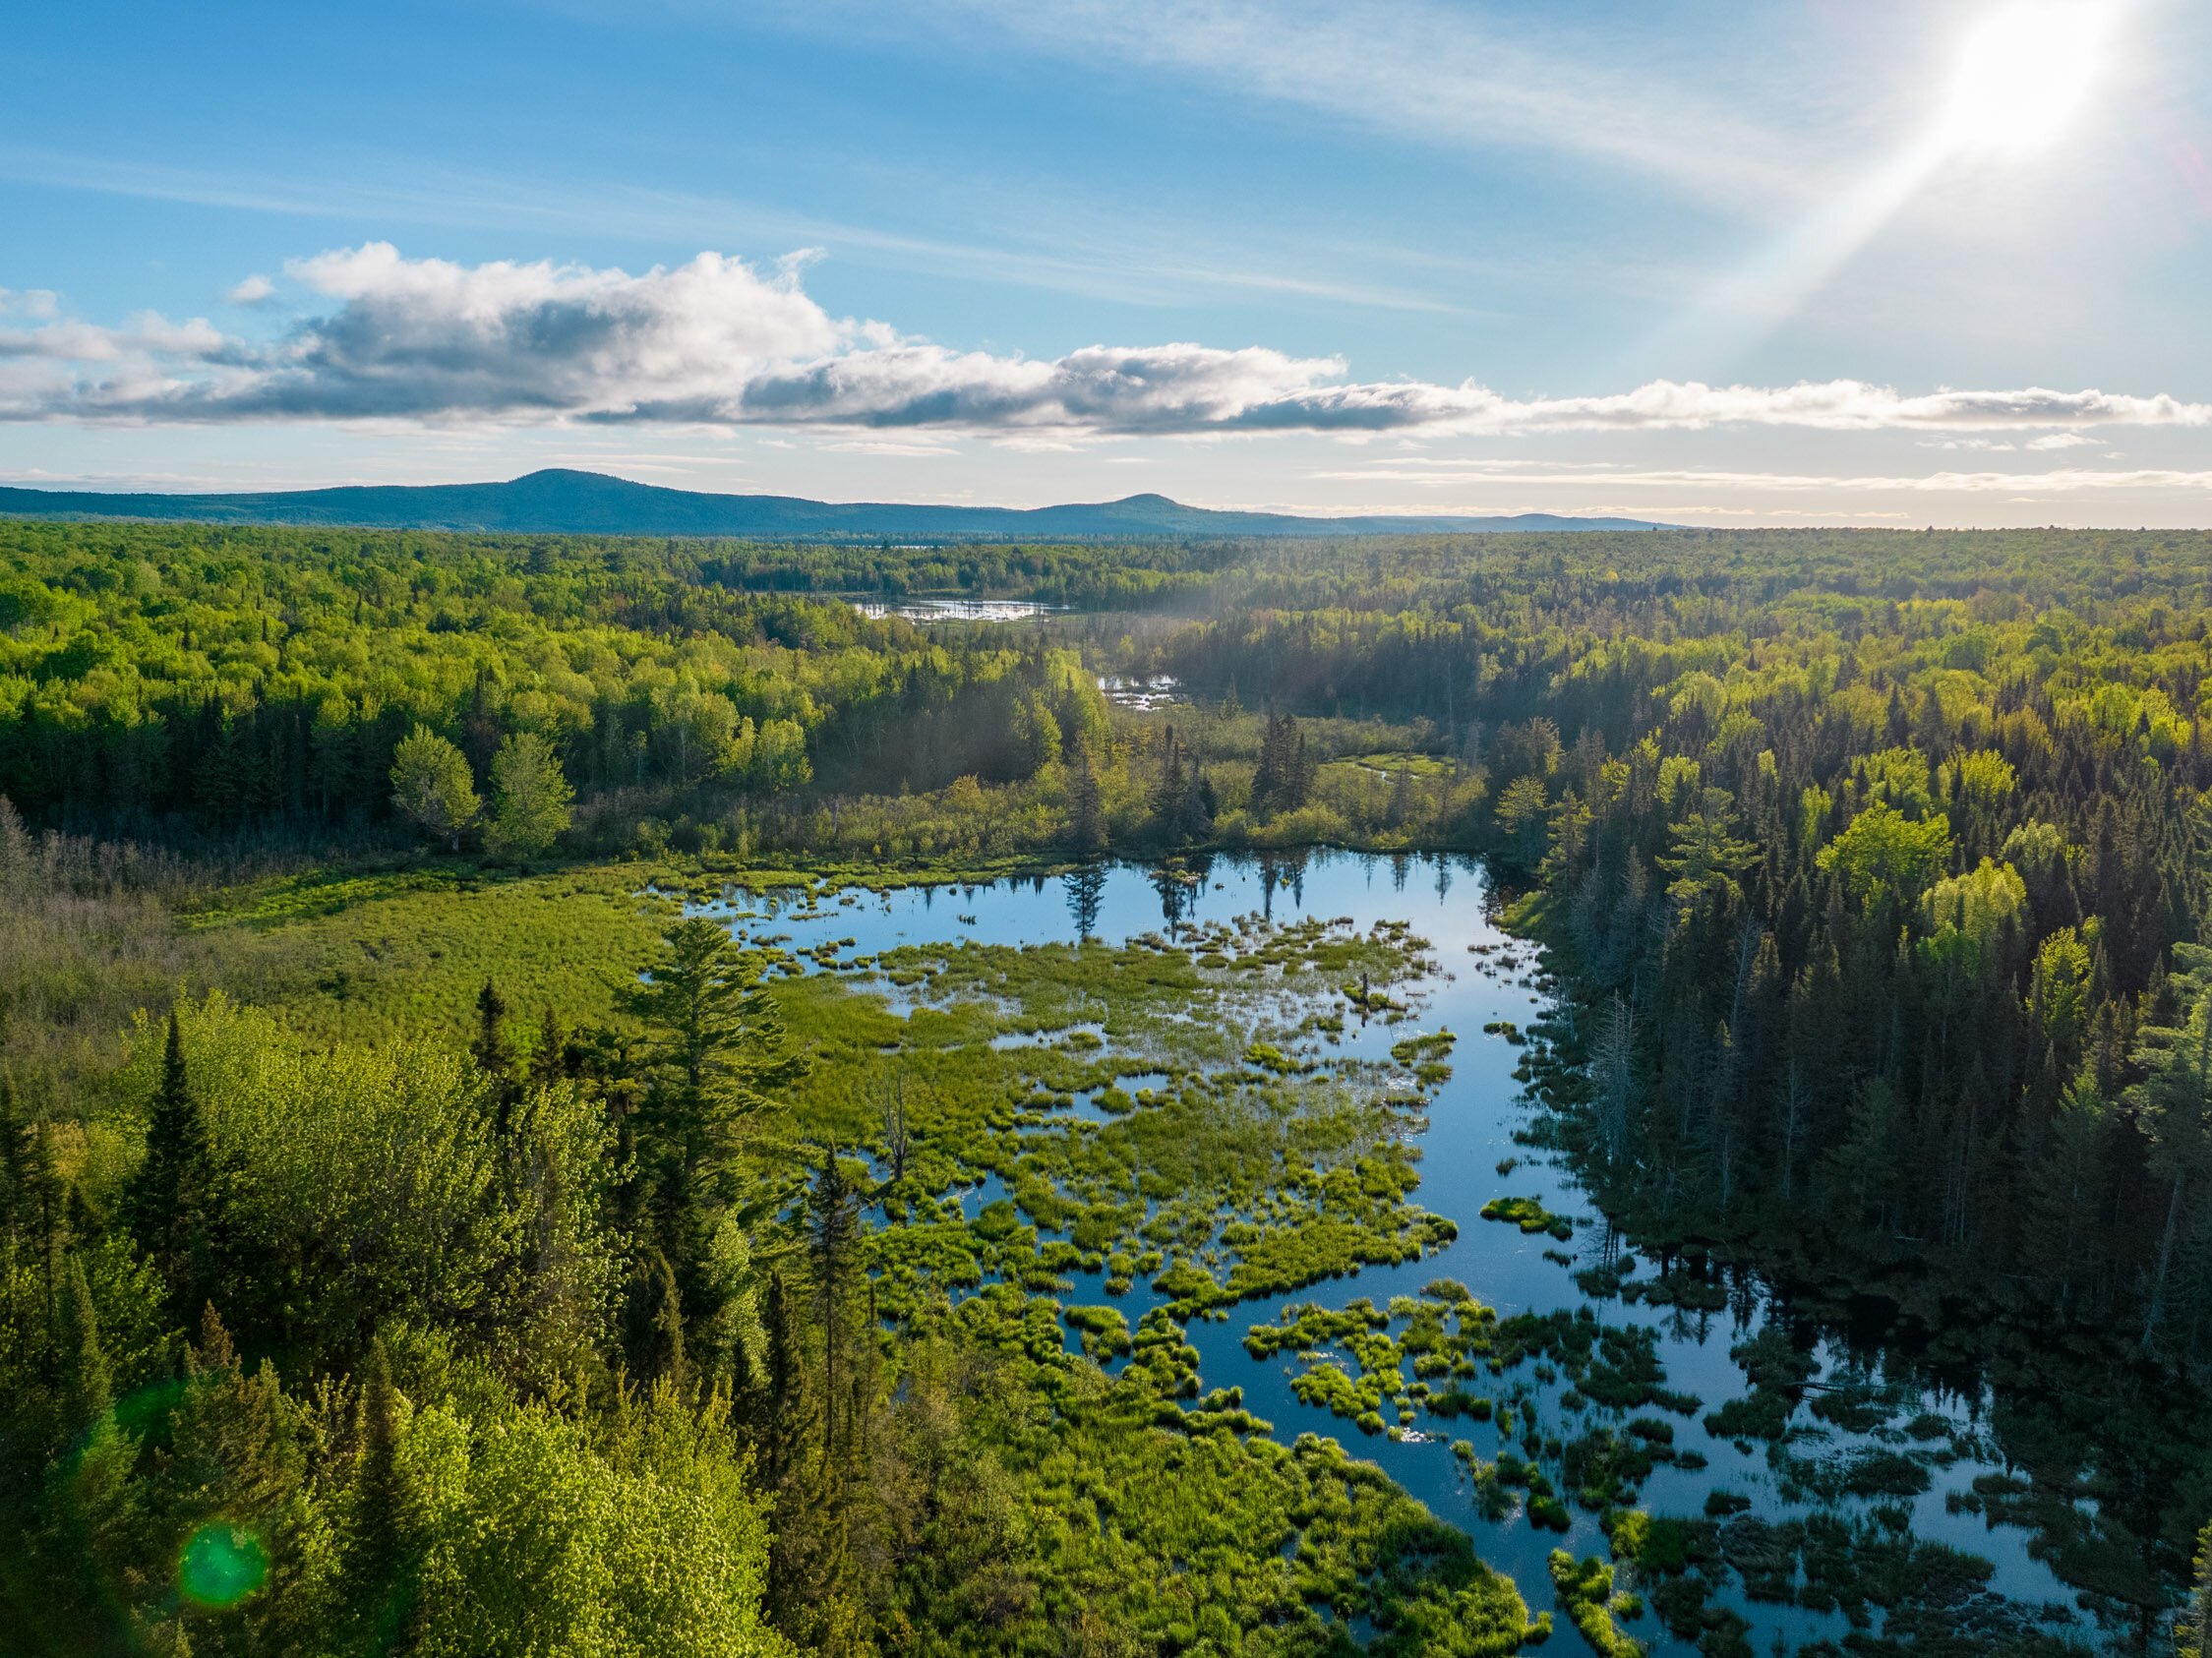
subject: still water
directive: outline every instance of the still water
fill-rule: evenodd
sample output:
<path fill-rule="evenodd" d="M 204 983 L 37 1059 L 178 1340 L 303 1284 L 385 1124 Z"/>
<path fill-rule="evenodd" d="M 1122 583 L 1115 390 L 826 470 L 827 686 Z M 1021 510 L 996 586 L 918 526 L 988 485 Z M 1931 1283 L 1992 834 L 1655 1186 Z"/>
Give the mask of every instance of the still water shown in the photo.
<path fill-rule="evenodd" d="M 1568 1535 L 1534 1528 L 1524 1515 L 1485 1520 L 1448 1441 L 1465 1437 L 1487 1460 L 1505 1444 L 1492 1423 L 1417 1421 L 1434 1438 L 1370 1436 L 1292 1392 L 1296 1354 L 1254 1360 L 1240 1344 L 1251 1326 L 1277 1321 L 1287 1306 L 1416 1295 L 1431 1278 L 1457 1278 L 1501 1315 L 1589 1307 L 1602 1324 L 1652 1327 L 1669 1389 L 1699 1395 L 1701 1409 L 1673 1423 L 1676 1450 L 1704 1454 L 1702 1470 L 1661 1464 L 1644 1484 L 1641 1506 L 1656 1513 L 1703 1515 L 1707 1492 L 1724 1490 L 1749 1500 L 1753 1515 L 1776 1521 L 1813 1511 L 1784 1494 L 1764 1444 L 1746 1450 L 1704 1430 L 1704 1415 L 1749 1391 L 1731 1348 L 1757 1332 L 1767 1315 L 1767 1296 L 1753 1283 L 1722 1313 L 1698 1313 L 1585 1296 L 1573 1275 L 1622 1249 L 1585 1192 L 1556 1158 L 1515 1139 L 1530 1122 L 1530 1105 L 1513 1074 L 1523 1050 L 1482 1030 L 1493 1021 L 1529 1025 L 1549 1002 L 1535 953 L 1492 924 L 1479 865 L 1461 859 L 1318 854 L 1288 862 L 1213 859 L 1194 887 L 1161 883 L 1142 865 L 1113 865 L 1076 876 L 853 893 L 818 901 L 788 891 L 739 894 L 711 911 L 743 913 L 753 935 L 787 935 L 794 952 L 851 937 L 862 956 L 903 946 L 972 941 L 1015 946 L 1077 939 L 1079 917 L 1093 935 L 1112 945 L 1181 920 L 1350 918 L 1362 931 L 1380 921 L 1406 921 L 1431 947 L 1438 970 L 1421 982 L 1413 1021 L 1348 1027 L 1342 1051 L 1354 1057 L 1387 1060 L 1392 1043 L 1418 1031 L 1457 1033 L 1451 1073 L 1414 1135 L 1422 1156 L 1418 1203 L 1458 1223 L 1458 1240 L 1413 1264 L 1376 1268 L 1232 1308 L 1227 1322 L 1193 1320 L 1187 1337 L 1202 1352 L 1201 1387 L 1242 1387 L 1246 1403 L 1285 1444 L 1306 1430 L 1337 1438 L 1474 1539 L 1482 1559 L 1514 1576 L 1533 1612 L 1556 1607 L 1545 1562 L 1555 1546 L 1583 1556 L 1608 1553 L 1595 1516 L 1577 1509 Z M 2072 1595 L 2028 1550 L 2029 1532 L 1952 1509 L 1945 1499 L 2002 1464 L 1970 1455 L 1934 1469 L 1933 1488 L 1909 1502 L 1913 1533 L 1977 1555 L 1994 1565 L 1990 1592 L 2046 1613 L 2048 1629 L 2094 1641 L 2096 1628 L 2072 1609 Z M 1733 1577 L 1717 1601 L 1749 1620 L 1756 1651 L 1786 1651 L 1850 1632 L 1843 1615 L 1751 1602 Z M 1577 1222 L 1572 1244 L 1479 1218 L 1484 1202 L 1526 1195 Z M 1840 1455 L 1876 1442 L 1816 1419 L 1801 1403 L 1791 1418 L 1791 1451 L 1799 1457 Z M 1903 1414 L 1928 1413 L 1986 1443 L 1987 1396 L 1925 1392 Z M 1823 1345 L 1809 1397 L 1830 1381 L 1868 1379 L 1868 1359 Z M 1647 1614 L 1624 1627 L 1656 1654 L 1694 1654 Z M 1141 1278 L 1118 1304 L 1132 1325 L 1163 1298 Z M 1557 1405 L 1566 1378 L 1538 1388 L 1547 1427 L 1574 1420 Z M 1098 1274 L 1079 1274 L 1071 1303 L 1106 1302 Z M 1555 1615 L 1554 1644 L 1567 1651 L 1588 1650 L 1563 1615 Z M 968 1214 L 1004 1194 L 994 1176 L 967 1198 Z M 1863 1516 L 1875 1500 L 1842 1497 L 1825 1510 Z M 1098 1115 L 1082 1096 L 1062 1117 Z M 1129 1091 L 1166 1080 L 1128 1078 Z"/>

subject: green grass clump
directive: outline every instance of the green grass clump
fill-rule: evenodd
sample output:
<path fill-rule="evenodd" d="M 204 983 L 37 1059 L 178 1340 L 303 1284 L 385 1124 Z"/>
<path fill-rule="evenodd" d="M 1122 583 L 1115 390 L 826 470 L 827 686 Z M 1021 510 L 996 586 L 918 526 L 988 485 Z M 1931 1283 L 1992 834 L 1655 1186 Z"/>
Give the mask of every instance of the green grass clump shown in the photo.
<path fill-rule="evenodd" d="M 1567 1218 L 1548 1212 L 1537 1199 L 1529 1197 L 1501 1197 L 1488 1201 L 1480 1212 L 1483 1218 L 1517 1224 L 1524 1233 L 1548 1233 L 1562 1242 L 1572 1238 L 1572 1222 Z"/>
<path fill-rule="evenodd" d="M 1603 1658 L 1644 1658 L 1645 1644 L 1620 1630 L 1617 1620 L 1642 1616 L 1642 1604 L 1632 1595 L 1614 1595 L 1612 1568 L 1594 1557 L 1579 1562 L 1565 1550 L 1553 1550 L 1547 1562 L 1555 1591 L 1572 1624 Z"/>
<path fill-rule="evenodd" d="M 1117 1308 L 1101 1305 L 1091 1306 L 1079 1305 L 1067 1308 L 1063 1316 L 1070 1328 L 1080 1332 L 1084 1351 L 1093 1357 L 1126 1354 L 1132 1350 L 1132 1339 L 1125 1315 Z"/>

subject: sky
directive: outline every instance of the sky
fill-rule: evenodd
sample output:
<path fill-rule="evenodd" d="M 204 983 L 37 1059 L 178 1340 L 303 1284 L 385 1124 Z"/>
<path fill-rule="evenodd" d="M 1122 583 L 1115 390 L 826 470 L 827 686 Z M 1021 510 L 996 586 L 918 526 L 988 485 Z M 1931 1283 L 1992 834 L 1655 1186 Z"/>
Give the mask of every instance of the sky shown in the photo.
<path fill-rule="evenodd" d="M 1624 514 L 1685 524 L 2212 526 L 2212 7 L 2199 0 L 512 0 L 169 7 L 81 0 L 19 11 L 0 39 L 0 483 L 193 491 L 485 480 L 566 465 L 696 490 L 1021 506 L 1156 492 L 1202 505 L 1305 511 Z"/>

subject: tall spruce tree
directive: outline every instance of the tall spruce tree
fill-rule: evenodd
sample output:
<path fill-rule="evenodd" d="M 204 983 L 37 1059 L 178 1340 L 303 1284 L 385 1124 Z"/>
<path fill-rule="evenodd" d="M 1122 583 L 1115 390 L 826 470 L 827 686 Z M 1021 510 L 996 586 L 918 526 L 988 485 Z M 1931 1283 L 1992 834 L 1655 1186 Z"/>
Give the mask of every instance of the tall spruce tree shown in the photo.
<path fill-rule="evenodd" d="M 774 1094 L 806 1072 L 807 1056 L 792 1047 L 775 1001 L 759 980 L 757 967 L 738 951 L 724 927 L 705 918 L 688 918 L 671 927 L 649 977 L 631 996 L 631 1007 L 656 1035 L 658 1064 L 636 1113 L 634 1145 L 646 1212 L 658 1242 L 676 1273 L 689 1317 L 711 1315 L 717 1298 L 703 1271 L 714 1221 L 734 1195 L 730 1158 L 745 1123 L 762 1110 Z"/>
<path fill-rule="evenodd" d="M 847 1343 L 852 1282 L 858 1273 L 861 1224 L 858 1195 L 839 1162 L 837 1146 L 833 1140 L 824 1152 L 820 1168 L 807 1196 L 808 1251 L 813 1305 L 823 1332 L 824 1467 L 836 1446 L 840 1361 Z"/>
<path fill-rule="evenodd" d="M 187 1322 L 217 1292 L 220 1190 L 214 1158 L 188 1075 L 179 1017 L 173 1010 L 168 1021 L 160 1079 L 149 1115 L 144 1159 L 126 1189 L 123 1208 L 133 1236 L 154 1264 L 167 1287 L 171 1314 Z"/>

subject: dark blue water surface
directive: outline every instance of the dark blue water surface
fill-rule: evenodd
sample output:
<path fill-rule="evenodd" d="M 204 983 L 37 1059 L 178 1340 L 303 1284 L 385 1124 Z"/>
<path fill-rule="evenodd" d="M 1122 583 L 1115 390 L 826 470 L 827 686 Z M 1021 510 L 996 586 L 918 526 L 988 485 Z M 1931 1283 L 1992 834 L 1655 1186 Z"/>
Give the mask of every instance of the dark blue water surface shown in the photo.
<path fill-rule="evenodd" d="M 1602 1323 L 1654 1328 L 1669 1389 L 1699 1395 L 1700 1411 L 1672 1417 L 1676 1450 L 1703 1452 L 1707 1466 L 1694 1471 L 1662 1464 L 1644 1485 L 1641 1506 L 1660 1514 L 1702 1515 L 1707 1492 L 1721 1488 L 1751 1500 L 1753 1514 L 1776 1520 L 1811 1511 L 1785 1499 L 1764 1444 L 1745 1451 L 1704 1429 L 1703 1415 L 1749 1390 L 1730 1348 L 1760 1331 L 1769 1297 L 1753 1283 L 1728 1312 L 1701 1314 L 1585 1296 L 1573 1273 L 1615 1256 L 1622 1247 L 1588 1196 L 1554 1156 L 1516 1141 L 1531 1110 L 1513 1073 L 1523 1050 L 1481 1031 L 1492 1020 L 1526 1025 L 1549 1005 L 1534 951 L 1492 925 L 1479 865 L 1460 859 L 1316 854 L 1296 861 L 1213 859 L 1195 885 L 1168 885 L 1138 864 L 1096 870 L 1094 936 L 1113 945 L 1178 920 L 1223 921 L 1263 913 L 1278 920 L 1347 918 L 1362 930 L 1380 921 L 1405 921 L 1430 944 L 1439 970 L 1424 980 L 1414 1020 L 1347 1028 L 1343 1054 L 1387 1060 L 1392 1043 L 1415 1032 L 1454 1031 L 1453 1071 L 1414 1136 L 1422 1157 L 1417 1203 L 1458 1222 L 1458 1240 L 1418 1262 L 1377 1269 L 1231 1308 L 1227 1321 L 1196 1320 L 1189 1327 L 1207 1388 L 1241 1386 L 1247 1406 L 1286 1443 L 1307 1430 L 1338 1438 L 1475 1540 L 1481 1558 L 1514 1576 L 1533 1611 L 1555 1606 L 1545 1562 L 1553 1547 L 1605 1557 L 1608 1548 L 1594 1516 L 1578 1510 L 1568 1535 L 1534 1528 L 1524 1515 L 1484 1520 L 1448 1442 L 1467 1438 L 1487 1460 L 1505 1444 L 1492 1423 L 1419 1421 L 1403 1442 L 1368 1434 L 1294 1395 L 1295 1354 L 1255 1361 L 1240 1345 L 1246 1331 L 1295 1305 L 1412 1295 L 1437 1276 L 1456 1278 L 1502 1315 L 1589 1307 Z M 1011 946 L 1073 941 L 1085 900 L 1071 876 L 808 897 L 796 891 L 742 893 L 709 908 L 754 937 L 788 934 L 793 951 L 852 938 L 847 957 L 913 945 L 970 941 Z M 2088 1642 L 2095 1629 L 2071 1612 L 2072 1594 L 2027 1550 L 2028 1532 L 1947 1508 L 1946 1498 L 2002 1464 L 1966 1455 L 1934 1471 L 1934 1488 L 1908 1502 L 1914 1535 L 1946 1543 L 1993 1563 L 1992 1592 L 2039 1608 Z M 1752 1602 L 1733 1584 L 1719 1599 L 1748 1620 L 1760 1653 L 1846 1634 L 1844 1616 Z M 1484 1202 L 1504 1195 L 1532 1196 L 1578 1224 L 1571 1244 L 1479 1218 Z M 1877 1443 L 1819 1421 L 1802 1404 L 1791 1418 L 1794 1454 L 1825 1457 Z M 1971 1435 L 1980 1428 L 1988 1398 L 1922 1392 L 1893 1421 L 1925 1411 Z M 1815 1386 L 1843 1377 L 1883 1383 L 1879 1361 L 1823 1344 Z M 1572 1438 L 1581 1424 L 1616 1420 L 1604 1411 L 1579 1418 L 1558 1407 L 1566 1379 L 1538 1388 L 1545 1429 Z M 1692 1654 L 1648 1614 L 1624 1627 L 1655 1653 Z M 1132 1325 L 1163 1298 L 1141 1279 L 1117 1303 Z M 1073 1302 L 1106 1302 L 1098 1274 L 1079 1275 Z M 1004 1193 L 994 1176 L 964 1199 L 969 1214 Z M 1569 1652 L 1587 1649 L 1561 1616 L 1553 1639 Z M 1094 1120 L 1102 1113 L 1082 1097 L 1055 1119 Z M 1873 1502 L 1843 1498 L 1829 1511 L 1869 1513 Z M 1128 1078 L 1130 1093 L 1166 1078 Z M 1504 1380 L 1535 1381 L 1527 1364 Z"/>

